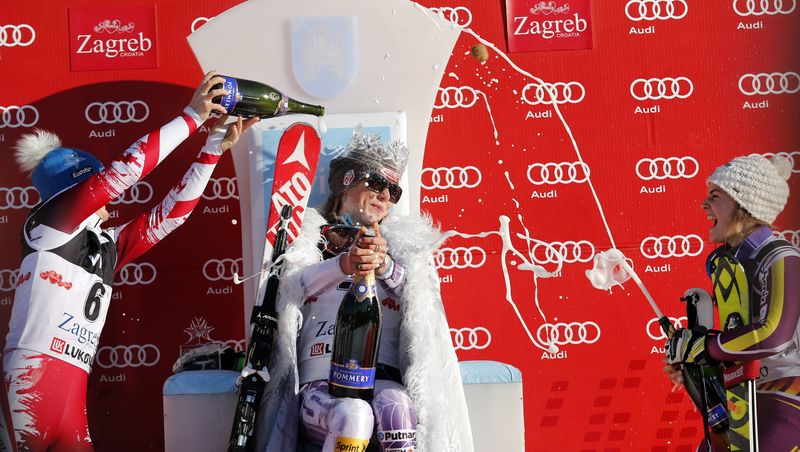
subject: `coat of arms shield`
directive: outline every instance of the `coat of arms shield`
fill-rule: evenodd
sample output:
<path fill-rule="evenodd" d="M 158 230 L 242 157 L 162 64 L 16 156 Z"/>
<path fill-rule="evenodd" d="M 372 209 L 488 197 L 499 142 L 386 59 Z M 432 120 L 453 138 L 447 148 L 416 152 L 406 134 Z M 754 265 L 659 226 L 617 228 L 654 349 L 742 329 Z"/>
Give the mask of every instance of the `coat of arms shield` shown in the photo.
<path fill-rule="evenodd" d="M 292 65 L 294 77 L 302 88 L 309 94 L 318 98 L 327 99 L 335 97 L 346 91 L 354 82 L 358 72 L 358 24 L 356 16 L 330 16 L 328 17 L 293 17 L 291 21 Z"/>

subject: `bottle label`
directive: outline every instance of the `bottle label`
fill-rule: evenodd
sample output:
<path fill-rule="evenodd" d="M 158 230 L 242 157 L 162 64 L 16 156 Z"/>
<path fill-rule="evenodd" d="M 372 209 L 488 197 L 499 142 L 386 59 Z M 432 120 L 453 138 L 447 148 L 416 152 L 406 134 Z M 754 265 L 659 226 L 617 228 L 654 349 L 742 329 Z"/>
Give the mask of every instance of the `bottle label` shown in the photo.
<path fill-rule="evenodd" d="M 225 80 L 223 87 L 225 89 L 230 93 L 221 97 L 220 104 L 230 113 L 235 107 L 237 102 L 238 96 L 238 83 L 236 79 L 231 77 L 223 77 Z"/>
<path fill-rule="evenodd" d="M 709 427 L 715 427 L 719 424 L 727 419 L 727 413 L 725 409 L 722 404 L 719 404 L 708 410 L 708 421 Z"/>
<path fill-rule="evenodd" d="M 329 384 L 354 389 L 369 389 L 374 387 L 375 375 L 375 368 L 360 367 L 358 360 L 352 359 L 345 365 L 341 365 L 332 361 L 329 380 Z"/>
<path fill-rule="evenodd" d="M 354 294 L 357 302 L 361 302 L 372 297 L 377 293 L 374 274 L 370 274 L 365 277 L 355 279 L 353 285 Z"/>

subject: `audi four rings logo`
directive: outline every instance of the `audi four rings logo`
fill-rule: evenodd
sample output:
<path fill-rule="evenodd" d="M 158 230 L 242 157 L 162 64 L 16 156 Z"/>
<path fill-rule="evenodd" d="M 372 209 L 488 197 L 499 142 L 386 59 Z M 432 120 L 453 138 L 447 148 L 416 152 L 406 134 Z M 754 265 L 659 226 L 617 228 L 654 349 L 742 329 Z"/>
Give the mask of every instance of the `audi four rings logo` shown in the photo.
<path fill-rule="evenodd" d="M 16 286 L 19 275 L 19 270 L 17 269 L 13 270 L 9 269 L 0 269 L 0 291 L 5 292 L 14 291 Z"/>
<path fill-rule="evenodd" d="M 113 205 L 122 204 L 126 205 L 135 204 L 144 204 L 150 201 L 153 196 L 153 187 L 147 181 L 139 181 L 124 192 L 121 196 L 110 202 Z"/>
<path fill-rule="evenodd" d="M 625 14 L 631 21 L 653 20 L 682 19 L 688 13 L 688 5 L 686 0 L 629 0 L 625 7 Z"/>
<path fill-rule="evenodd" d="M 191 32 L 195 31 L 199 28 L 207 23 L 212 18 L 202 17 L 202 16 L 194 19 L 191 24 Z"/>
<path fill-rule="evenodd" d="M 486 348 L 490 345 L 492 337 L 488 329 L 481 327 L 472 328 L 466 327 L 458 329 L 450 328 L 451 339 L 455 350 L 481 350 Z"/>
<path fill-rule="evenodd" d="M 653 259 L 660 258 L 696 256 L 702 253 L 704 246 L 703 240 L 697 235 L 692 234 L 685 236 L 672 236 L 648 237 L 643 240 L 640 245 L 641 254 L 646 258 Z"/>
<path fill-rule="evenodd" d="M 36 37 L 36 33 L 34 28 L 27 24 L 20 24 L 18 25 L 10 24 L 0 26 L 0 47 L 13 47 L 18 46 L 23 47 L 31 45 L 34 41 Z"/>
<path fill-rule="evenodd" d="M 792 94 L 800 91 L 800 74 L 792 72 L 781 73 L 777 72 L 771 73 L 758 73 L 756 74 L 748 73 L 741 76 L 738 83 L 740 91 L 744 94 L 750 96 L 757 95 L 780 94 Z"/>
<path fill-rule="evenodd" d="M 487 256 L 484 250 L 476 246 L 471 247 L 441 248 L 435 253 L 434 257 L 436 268 L 447 269 L 455 269 L 478 268 L 485 264 Z"/>
<path fill-rule="evenodd" d="M 683 157 L 653 158 L 643 158 L 638 161 L 636 165 L 636 173 L 639 178 L 643 180 L 653 180 L 676 179 L 685 178 L 689 179 L 695 177 L 699 171 L 699 165 L 696 159 L 690 156 Z"/>
<path fill-rule="evenodd" d="M 432 11 L 436 12 L 443 19 L 461 27 L 468 27 L 472 21 L 472 14 L 470 10 L 462 6 L 456 7 L 446 7 L 428 8 Z"/>
<path fill-rule="evenodd" d="M 585 98 L 585 89 L 581 83 L 572 81 L 574 82 L 536 83 L 531 83 L 526 85 L 523 89 L 521 95 L 521 99 L 526 103 L 530 105 L 545 104 L 552 104 L 579 103 Z"/>
<path fill-rule="evenodd" d="M 133 344 L 135 345 L 103 346 L 99 347 L 96 354 L 94 362 L 99 366 L 106 369 L 112 368 L 143 367 L 153 367 L 160 361 L 160 351 L 158 347 L 153 344 L 143 344 L 145 345 Z"/>
<path fill-rule="evenodd" d="M 533 163 L 528 166 L 527 175 L 529 181 L 535 185 L 543 185 L 547 184 L 551 185 L 558 184 L 583 183 L 589 179 L 590 173 L 590 169 L 588 165 L 582 162 L 550 162 L 546 163 Z"/>
<path fill-rule="evenodd" d="M 667 77 L 663 78 L 650 78 L 648 79 L 640 78 L 633 81 L 630 86 L 630 94 L 636 99 L 641 101 L 646 100 L 675 99 L 675 98 L 684 99 L 689 97 L 693 92 L 693 84 L 690 79 L 683 77 Z"/>
<path fill-rule="evenodd" d="M 131 263 L 127 264 L 120 269 L 115 276 L 114 285 L 149 285 L 155 281 L 157 273 L 156 267 L 150 263 L 145 262 L 143 263 Z"/>
<path fill-rule="evenodd" d="M 87 105 L 85 112 L 85 117 L 88 122 L 95 125 L 103 124 L 126 123 L 140 123 L 146 120 L 149 116 L 149 107 L 144 101 L 138 100 L 132 101 L 123 101 L 93 102 Z"/>
<path fill-rule="evenodd" d="M 482 179 L 482 173 L 476 166 L 467 166 L 465 167 L 451 167 L 423 168 L 421 177 L 422 181 L 422 187 L 426 189 L 450 189 L 473 188 L 477 187 L 480 183 Z"/>
<path fill-rule="evenodd" d="M 741 16 L 747 16 L 752 15 L 757 16 L 766 15 L 789 14 L 793 12 L 796 8 L 797 4 L 796 0 L 733 0 L 733 8 L 736 13 Z"/>
<path fill-rule="evenodd" d="M 666 335 L 661 328 L 657 318 L 653 318 L 647 323 L 646 330 L 647 335 L 653 340 L 666 340 L 667 336 Z M 678 317 L 680 318 L 669 317 L 670 322 L 676 330 L 679 329 L 685 328 L 687 317 Z"/>
<path fill-rule="evenodd" d="M 456 87 L 439 88 L 437 98 L 434 104 L 434 108 L 438 109 L 447 108 L 468 108 L 476 104 L 480 92 L 469 86 Z"/>
<path fill-rule="evenodd" d="M 0 106 L 0 128 L 34 127 L 38 123 L 39 117 L 39 112 L 36 107 L 29 105 L 18 106 L 14 105 L 8 106 Z"/>
<path fill-rule="evenodd" d="M 777 237 L 782 238 L 786 240 L 796 247 L 800 248 L 800 230 L 785 230 L 783 231 L 774 231 L 773 234 Z"/>
<path fill-rule="evenodd" d="M 40 199 L 38 191 L 32 186 L 26 187 L 0 187 L 0 210 L 13 209 L 26 209 L 34 207 L 38 203 Z"/>
<path fill-rule="evenodd" d="M 576 242 L 572 241 L 544 243 L 537 241 L 532 250 L 535 262 L 542 264 L 547 263 L 557 263 L 562 261 L 566 263 L 585 262 L 591 262 L 595 254 L 595 248 L 591 242 L 584 240 Z M 538 257 L 541 254 L 545 255 L 543 259 Z"/>
<path fill-rule="evenodd" d="M 791 162 L 792 166 L 791 172 L 795 174 L 800 173 L 800 168 L 796 168 L 796 164 L 800 159 L 800 151 L 794 151 L 792 152 L 764 153 L 762 154 L 754 153 L 749 156 L 762 156 L 768 158 L 775 156 L 781 156 L 787 158 Z"/>
<path fill-rule="evenodd" d="M 242 258 L 237 259 L 225 258 L 223 259 L 211 259 L 205 262 L 202 272 L 205 278 L 209 281 L 221 281 L 219 280 L 229 281 L 233 280 L 234 273 L 242 274 L 241 269 L 243 262 Z"/>
<path fill-rule="evenodd" d="M 211 178 L 202 196 L 205 200 L 219 200 L 238 199 L 237 187 L 236 182 L 236 178 L 224 177 L 218 178 Z"/>
<path fill-rule="evenodd" d="M 592 344 L 598 341 L 601 334 L 599 325 L 592 321 L 585 322 L 555 323 L 556 324 L 547 323 L 541 324 L 537 330 L 537 338 L 540 343 L 546 344 L 565 345 Z"/>

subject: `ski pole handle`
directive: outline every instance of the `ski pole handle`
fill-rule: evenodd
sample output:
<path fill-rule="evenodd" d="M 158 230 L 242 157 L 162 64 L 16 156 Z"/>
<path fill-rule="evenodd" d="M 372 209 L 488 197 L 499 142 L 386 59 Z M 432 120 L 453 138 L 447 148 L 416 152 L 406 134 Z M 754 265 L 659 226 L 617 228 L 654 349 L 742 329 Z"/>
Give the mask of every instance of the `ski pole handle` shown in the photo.
<path fill-rule="evenodd" d="M 676 330 L 674 326 L 670 320 L 667 316 L 663 316 L 658 319 L 658 322 L 662 330 L 669 340 L 675 334 Z"/>
<path fill-rule="evenodd" d="M 708 330 L 712 329 L 714 324 L 713 302 L 709 293 L 702 289 L 697 288 L 687 289 L 684 295 L 680 300 L 686 302 L 688 328 L 693 328 L 697 326 L 703 327 Z"/>

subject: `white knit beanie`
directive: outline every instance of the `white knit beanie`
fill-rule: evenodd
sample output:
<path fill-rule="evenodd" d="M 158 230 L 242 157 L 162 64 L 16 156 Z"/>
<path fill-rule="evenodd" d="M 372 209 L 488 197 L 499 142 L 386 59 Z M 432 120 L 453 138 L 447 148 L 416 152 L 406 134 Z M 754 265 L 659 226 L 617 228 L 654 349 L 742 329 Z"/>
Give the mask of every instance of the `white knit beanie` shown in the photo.
<path fill-rule="evenodd" d="M 781 156 L 775 156 L 769 159 L 759 155 L 736 158 L 716 168 L 707 180 L 707 184 L 714 184 L 718 186 L 730 196 L 753 217 L 771 225 L 786 205 L 789 194 L 788 180 L 793 166 L 790 160 Z"/>

